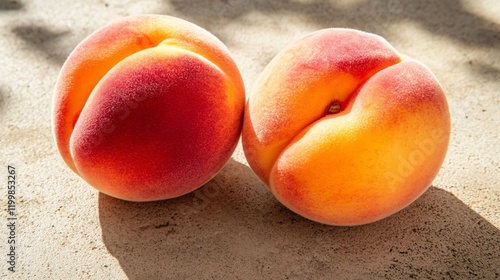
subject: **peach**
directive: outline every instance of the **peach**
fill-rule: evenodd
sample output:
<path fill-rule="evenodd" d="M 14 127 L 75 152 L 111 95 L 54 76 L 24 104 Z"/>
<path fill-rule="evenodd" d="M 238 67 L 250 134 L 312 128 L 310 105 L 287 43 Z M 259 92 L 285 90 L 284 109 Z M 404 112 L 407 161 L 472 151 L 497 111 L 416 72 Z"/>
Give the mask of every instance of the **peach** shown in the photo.
<path fill-rule="evenodd" d="M 263 71 L 253 86 L 246 108 L 242 136 L 243 148 L 249 165 L 259 178 L 265 183 L 280 202 L 293 211 L 311 220 L 332 225 L 358 225 L 377 221 L 406 207 L 421 195 L 430 185 L 437 174 L 444 160 L 450 136 L 450 115 L 445 95 L 437 80 L 428 68 L 416 61 L 402 56 L 384 39 L 376 35 L 350 29 L 332 28 L 314 32 L 290 45 L 279 53 Z"/>
<path fill-rule="evenodd" d="M 167 199 L 185 194 L 199 187 L 215 176 L 230 158 L 240 137 L 245 103 L 245 95 L 243 83 L 239 70 L 225 45 L 209 32 L 196 25 L 174 17 L 159 15 L 142 15 L 128 17 L 104 27 L 83 40 L 68 57 L 61 70 L 56 85 L 53 106 L 53 132 L 59 152 L 69 167 L 97 190 L 117 198 L 134 201 L 147 201 Z"/>

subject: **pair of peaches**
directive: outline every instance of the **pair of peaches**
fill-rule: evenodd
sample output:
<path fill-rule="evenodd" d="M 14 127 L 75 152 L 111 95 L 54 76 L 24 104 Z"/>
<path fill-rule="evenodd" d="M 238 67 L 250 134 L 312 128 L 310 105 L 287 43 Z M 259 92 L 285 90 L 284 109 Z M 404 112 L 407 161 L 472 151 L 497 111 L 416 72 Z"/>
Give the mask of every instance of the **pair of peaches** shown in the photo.
<path fill-rule="evenodd" d="M 379 220 L 404 208 L 421 195 L 431 184 L 444 160 L 450 136 L 450 117 L 445 95 L 434 75 L 419 62 L 403 56 L 381 37 L 352 29 L 333 28 L 316 31 L 293 43 L 283 50 L 269 63 L 255 83 L 247 101 L 241 75 L 228 50 L 221 41 L 204 29 L 181 19 L 158 14 L 129 17 L 98 30 L 79 44 L 62 67 L 56 86 L 53 108 L 53 126 L 56 143 L 62 157 L 70 168 L 96 189 L 111 196 L 130 201 L 148 201 L 172 198 L 191 192 L 214 177 L 230 158 L 241 136 L 244 151 L 249 165 L 281 203 L 296 213 L 317 222 L 334 225 L 359 225 Z"/>

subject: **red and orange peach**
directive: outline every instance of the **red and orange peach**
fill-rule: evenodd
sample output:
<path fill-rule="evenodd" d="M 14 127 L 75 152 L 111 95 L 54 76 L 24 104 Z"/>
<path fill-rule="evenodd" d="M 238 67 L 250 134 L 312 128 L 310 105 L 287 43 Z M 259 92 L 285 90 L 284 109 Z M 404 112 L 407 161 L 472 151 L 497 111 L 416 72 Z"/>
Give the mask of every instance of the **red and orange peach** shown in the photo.
<path fill-rule="evenodd" d="M 242 137 L 244 151 L 250 166 L 258 176 L 270 189 L 280 202 L 295 212 L 312 220 L 331 225 L 359 225 L 379 220 L 400 210 L 415 200 L 430 186 L 444 160 L 450 136 L 450 115 L 445 95 L 437 80 L 428 68 L 416 61 L 402 56 L 384 39 L 376 35 L 349 29 L 332 28 L 314 32 L 292 44 L 278 54 L 264 70 L 253 87 L 246 107 Z"/>
<path fill-rule="evenodd" d="M 185 194 L 199 187 L 212 178 L 221 169 L 231 156 L 240 137 L 245 99 L 244 87 L 240 73 L 227 48 L 212 34 L 198 26 L 177 18 L 159 15 L 143 15 L 129 17 L 100 29 L 81 42 L 70 55 L 61 70 L 56 86 L 53 107 L 53 131 L 60 154 L 70 168 L 99 191 L 118 198 L 134 201 L 147 201 L 171 198 Z"/>

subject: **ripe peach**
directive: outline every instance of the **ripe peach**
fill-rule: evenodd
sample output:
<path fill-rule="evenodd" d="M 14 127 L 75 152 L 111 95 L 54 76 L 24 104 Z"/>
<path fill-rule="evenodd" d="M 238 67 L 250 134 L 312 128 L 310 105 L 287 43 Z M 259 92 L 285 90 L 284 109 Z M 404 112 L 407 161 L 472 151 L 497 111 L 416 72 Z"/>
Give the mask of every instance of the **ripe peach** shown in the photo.
<path fill-rule="evenodd" d="M 332 28 L 314 32 L 282 50 L 268 65 L 255 83 L 246 106 L 242 138 L 244 151 L 250 166 L 258 176 L 270 189 L 280 202 L 295 212 L 314 221 L 334 225 L 356 225 L 368 223 L 384 218 L 406 207 L 424 192 L 436 176 L 445 157 L 450 135 L 450 117 L 446 98 L 438 82 L 429 69 L 414 60 L 402 57 L 387 41 L 376 35 L 349 29 Z"/>
<path fill-rule="evenodd" d="M 70 55 L 62 68 L 56 85 L 53 107 L 53 131 L 60 154 L 70 168 L 99 191 L 118 198 L 134 201 L 146 201 L 166 199 L 182 195 L 194 190 L 212 178 L 227 162 L 235 148 L 241 131 L 245 101 L 245 93 L 241 75 L 228 50 L 217 38 L 204 29 L 181 19 L 159 15 L 143 15 L 130 17 L 104 27 L 83 40 Z"/>

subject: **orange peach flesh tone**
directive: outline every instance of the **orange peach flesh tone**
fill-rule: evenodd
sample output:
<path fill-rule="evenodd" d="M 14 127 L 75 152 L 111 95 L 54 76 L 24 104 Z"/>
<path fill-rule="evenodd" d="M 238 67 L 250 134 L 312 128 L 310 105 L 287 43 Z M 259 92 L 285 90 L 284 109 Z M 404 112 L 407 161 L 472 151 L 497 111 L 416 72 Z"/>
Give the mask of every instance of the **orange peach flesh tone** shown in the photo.
<path fill-rule="evenodd" d="M 243 132 L 243 146 L 248 162 L 257 175 L 267 184 L 279 201 L 295 212 L 312 220 L 331 225 L 357 225 L 372 222 L 388 216 L 407 206 L 427 189 L 436 175 L 445 157 L 450 133 L 450 118 L 445 96 L 436 79 L 426 67 L 412 60 L 402 60 L 400 56 L 382 37 L 349 29 L 327 29 L 313 33 L 280 52 L 266 68 L 255 84 L 246 108 Z M 330 108 L 334 114 L 327 113 Z"/>
<path fill-rule="evenodd" d="M 181 195 L 196 189 L 214 176 L 228 160 L 235 148 L 240 135 L 245 100 L 243 83 L 239 72 L 226 47 L 207 31 L 195 25 L 173 17 L 154 15 L 142 15 L 128 18 L 105 27 L 91 35 L 76 47 L 63 66 L 56 86 L 53 109 L 54 134 L 59 151 L 69 167 L 97 189 L 110 195 L 127 200 L 142 201 L 165 199 Z"/>

